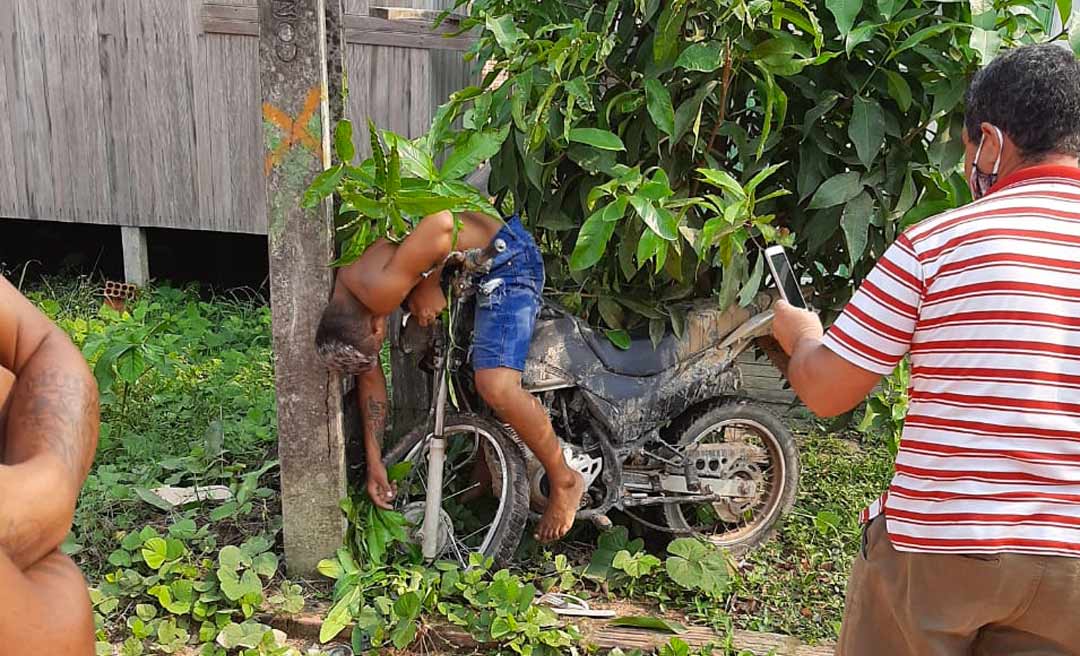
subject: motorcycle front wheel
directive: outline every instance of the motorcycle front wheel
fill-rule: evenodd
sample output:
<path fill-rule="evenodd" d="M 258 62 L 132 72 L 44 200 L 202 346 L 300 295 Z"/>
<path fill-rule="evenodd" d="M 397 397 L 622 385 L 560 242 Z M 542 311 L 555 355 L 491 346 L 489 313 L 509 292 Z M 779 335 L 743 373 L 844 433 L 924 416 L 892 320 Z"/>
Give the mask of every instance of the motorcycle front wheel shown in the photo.
<path fill-rule="evenodd" d="M 446 460 L 443 470 L 442 503 L 438 559 L 456 562 L 468 568 L 470 555 L 474 553 L 493 558 L 498 565 L 505 565 L 511 560 L 522 537 L 529 511 L 526 466 L 521 446 L 506 427 L 480 416 L 450 414 L 445 418 Z M 423 524 L 427 486 L 428 453 L 431 433 L 427 426 L 419 426 L 409 433 L 385 454 L 384 461 L 388 467 L 404 461 L 412 463 L 410 471 L 399 484 L 394 506 L 417 529 Z"/>
<path fill-rule="evenodd" d="M 776 415 L 767 409 L 742 401 L 729 401 L 714 405 L 684 420 L 673 436 L 676 446 L 689 458 L 719 468 L 715 473 L 701 470 L 700 475 L 743 479 L 756 482 L 756 493 L 750 498 L 728 500 L 720 503 L 672 504 L 664 505 L 666 524 L 679 533 L 690 532 L 716 545 L 740 554 L 763 543 L 772 535 L 778 523 L 794 506 L 799 474 L 798 450 L 793 435 Z M 728 458 L 731 453 L 739 454 L 737 458 Z"/>

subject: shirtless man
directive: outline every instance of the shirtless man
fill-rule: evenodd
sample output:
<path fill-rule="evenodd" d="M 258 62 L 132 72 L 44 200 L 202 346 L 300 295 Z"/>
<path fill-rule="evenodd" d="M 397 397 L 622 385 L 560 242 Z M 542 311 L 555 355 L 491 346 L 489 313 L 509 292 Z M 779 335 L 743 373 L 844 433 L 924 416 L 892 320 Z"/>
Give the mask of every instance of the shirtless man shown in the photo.
<path fill-rule="evenodd" d="M 71 527 L 77 497 L 90 466 L 97 441 L 98 419 L 97 387 L 84 360 L 65 334 L 52 324 L 0 276 L 0 648 L 6 656 L 36 656 L 40 655 L 93 656 L 95 649 L 94 627 L 86 583 L 76 565 L 58 550 Z"/>
<path fill-rule="evenodd" d="M 331 300 L 324 313 L 316 337 L 318 350 L 331 368 L 359 376 L 359 401 L 364 420 L 364 442 L 368 467 L 367 492 L 376 505 L 388 509 L 397 489 L 389 482 L 381 454 L 387 407 L 386 383 L 379 360 L 388 315 L 407 300 L 409 310 L 423 326 L 431 323 L 446 307 L 446 298 L 440 286 L 440 267 L 451 250 L 481 249 L 500 239 L 506 248 L 493 259 L 491 272 L 482 280 L 476 312 L 472 359 L 477 391 L 497 416 L 511 426 L 544 466 L 550 483 L 549 501 L 534 535 L 543 543 L 561 539 L 571 527 L 585 489 L 582 476 L 567 465 L 547 413 L 538 401 L 521 387 L 521 377 L 540 305 L 544 276 L 542 257 L 532 238 L 516 216 L 503 223 L 485 214 L 469 212 L 459 214 L 461 225 L 455 241 L 453 216 L 447 211 L 425 217 L 399 246 L 382 239 L 367 249 L 357 262 L 339 270 Z"/>

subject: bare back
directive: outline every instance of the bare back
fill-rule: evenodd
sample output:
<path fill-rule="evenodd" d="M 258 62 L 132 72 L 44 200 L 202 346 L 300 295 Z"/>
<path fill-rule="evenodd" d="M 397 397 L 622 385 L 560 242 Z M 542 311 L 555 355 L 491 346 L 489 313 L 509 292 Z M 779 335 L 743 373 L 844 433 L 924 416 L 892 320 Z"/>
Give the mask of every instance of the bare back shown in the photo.
<path fill-rule="evenodd" d="M 423 280 L 428 273 L 440 266 L 451 251 L 486 247 L 502 227 L 502 222 L 481 213 L 471 212 L 460 213 L 461 226 L 455 236 L 453 216 L 448 212 L 442 212 L 424 218 L 410 235 L 398 246 L 382 238 L 368 248 L 357 261 L 339 271 L 337 280 L 376 315 L 387 315 L 400 305 L 412 289 Z"/>

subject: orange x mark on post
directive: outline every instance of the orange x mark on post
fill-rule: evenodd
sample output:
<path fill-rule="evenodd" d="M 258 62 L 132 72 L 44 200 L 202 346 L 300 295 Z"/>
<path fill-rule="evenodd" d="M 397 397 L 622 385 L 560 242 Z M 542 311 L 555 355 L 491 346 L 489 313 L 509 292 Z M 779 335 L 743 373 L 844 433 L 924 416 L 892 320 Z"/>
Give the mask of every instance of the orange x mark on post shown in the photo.
<path fill-rule="evenodd" d="M 264 119 L 280 128 L 284 135 L 281 142 L 272 152 L 267 155 L 265 163 L 265 172 L 268 176 L 275 165 L 280 163 L 288 151 L 296 144 L 302 145 L 317 155 L 320 151 L 320 139 L 308 131 L 307 124 L 319 109 L 321 98 L 321 91 L 319 87 L 314 87 L 309 92 L 300 113 L 294 118 L 290 116 L 280 109 L 268 103 L 264 103 L 263 108 Z"/>

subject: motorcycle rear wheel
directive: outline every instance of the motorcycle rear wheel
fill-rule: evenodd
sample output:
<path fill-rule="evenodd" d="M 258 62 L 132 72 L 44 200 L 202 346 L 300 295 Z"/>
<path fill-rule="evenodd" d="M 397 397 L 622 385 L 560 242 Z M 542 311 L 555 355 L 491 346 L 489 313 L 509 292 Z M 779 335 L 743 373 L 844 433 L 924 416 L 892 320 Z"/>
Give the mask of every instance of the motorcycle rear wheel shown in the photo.
<path fill-rule="evenodd" d="M 766 486 L 764 491 L 748 502 L 738 521 L 729 521 L 732 513 L 729 507 L 724 507 L 722 513 L 716 513 L 710 504 L 672 504 L 663 506 L 667 525 L 679 532 L 691 531 L 715 545 L 737 553 L 743 553 L 766 542 L 776 529 L 779 522 L 794 506 L 799 474 L 798 450 L 793 435 L 776 415 L 765 408 L 741 400 L 718 403 L 688 418 L 674 436 L 677 448 L 685 448 L 700 444 L 723 444 L 733 440 L 751 443 L 768 460 L 756 483 Z M 710 440 L 719 430 L 721 438 L 719 443 Z M 753 479 L 754 473 L 750 472 L 744 475 Z M 721 515 L 727 516 L 728 520 L 721 519 Z"/>
<path fill-rule="evenodd" d="M 527 471 L 522 446 L 507 428 L 489 419 L 473 415 L 448 414 L 445 419 L 444 435 L 447 441 L 447 458 L 444 470 L 442 511 L 450 526 L 439 527 L 447 531 L 438 559 L 454 561 L 467 568 L 471 552 L 492 558 L 500 567 L 510 562 L 521 540 L 529 513 Z M 394 509 L 405 512 L 416 525 L 422 524 L 427 475 L 427 458 L 431 432 L 426 424 L 413 429 L 385 454 L 384 461 L 388 467 L 403 461 L 414 463 L 410 473 L 399 485 Z M 486 468 L 491 477 L 490 491 L 473 479 L 478 462 Z"/>

